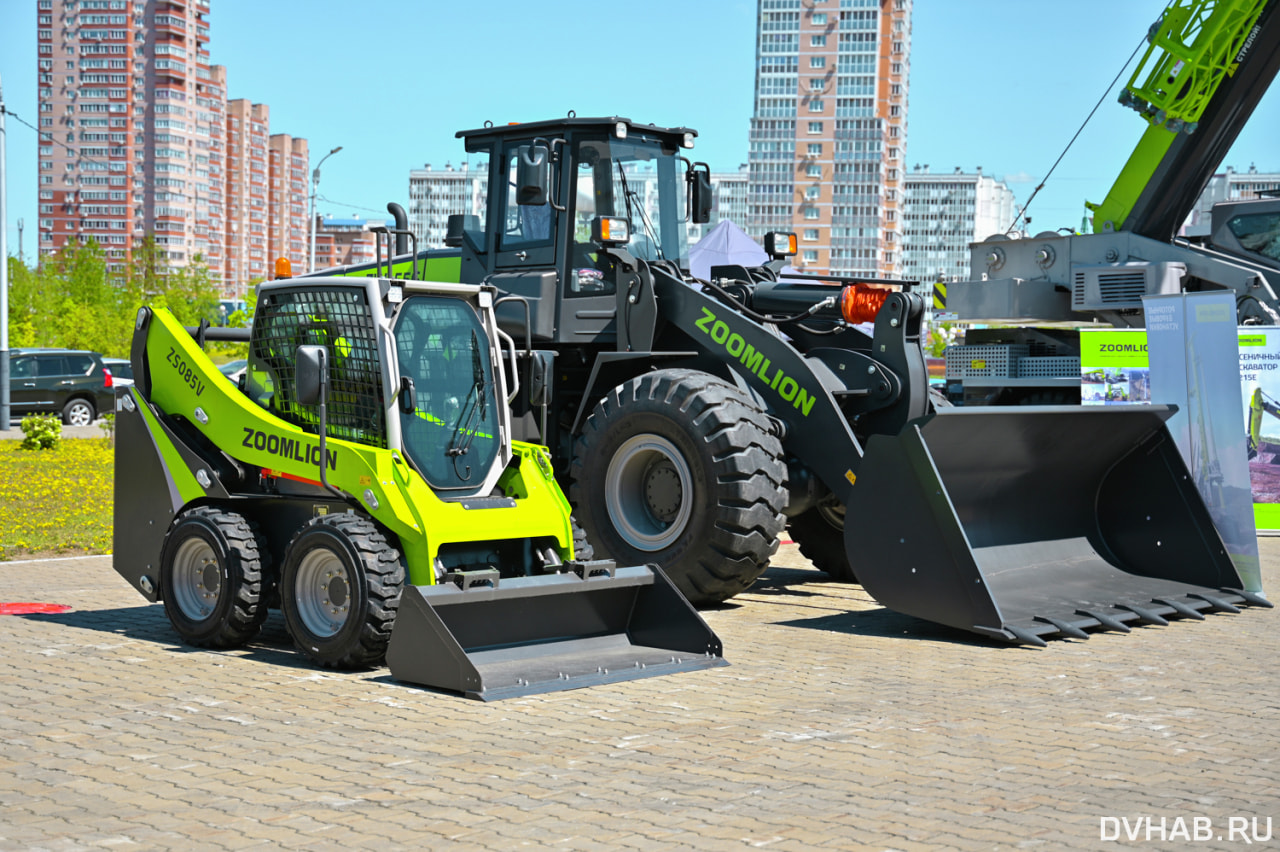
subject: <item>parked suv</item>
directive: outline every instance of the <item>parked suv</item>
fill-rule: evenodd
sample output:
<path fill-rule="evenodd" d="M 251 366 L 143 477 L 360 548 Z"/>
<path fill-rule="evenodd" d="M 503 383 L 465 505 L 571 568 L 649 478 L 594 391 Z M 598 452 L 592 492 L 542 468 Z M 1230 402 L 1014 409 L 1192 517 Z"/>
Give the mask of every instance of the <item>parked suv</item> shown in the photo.
<path fill-rule="evenodd" d="M 133 384 L 133 378 L 131 362 L 126 359 L 103 357 L 102 361 L 111 376 L 112 382 L 107 386 L 117 388 L 126 387 Z"/>
<path fill-rule="evenodd" d="M 59 414 L 67 425 L 90 425 L 99 414 L 111 411 L 114 404 L 111 375 L 104 367 L 99 353 L 77 350 L 49 349 L 15 349 L 10 352 L 10 399 L 12 412 L 16 415 L 50 412 Z"/>

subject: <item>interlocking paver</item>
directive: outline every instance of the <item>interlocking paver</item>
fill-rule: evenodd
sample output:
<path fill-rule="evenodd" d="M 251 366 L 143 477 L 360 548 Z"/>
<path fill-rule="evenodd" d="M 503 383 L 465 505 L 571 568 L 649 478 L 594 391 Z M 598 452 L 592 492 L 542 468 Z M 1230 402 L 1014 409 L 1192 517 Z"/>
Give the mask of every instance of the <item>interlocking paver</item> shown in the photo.
<path fill-rule="evenodd" d="M 0 844 L 0 849 L 164 848 L 259 849 L 727 849 L 1020 850 L 1122 847 L 1099 839 L 1101 817 L 1210 818 L 1225 840 L 1195 843 L 1197 848 L 1242 848 L 1224 838 L 1229 817 L 1269 817 L 1280 831 L 1280 687 L 1272 673 L 1280 648 L 1277 614 L 1259 610 L 1030 650 L 998 646 L 880 609 L 859 587 L 822 582 L 786 544 L 758 587 L 705 616 L 724 641 L 731 667 L 486 705 L 393 683 L 384 670 L 348 673 L 317 670 L 292 651 L 278 615 L 250 647 L 222 653 L 179 645 L 159 606 L 142 604 L 103 558 L 0 565 L 0 601 L 39 600 L 72 605 L 68 614 L 0 617 Z M 1280 589 L 1280 539 L 1262 539 L 1264 580 Z"/>

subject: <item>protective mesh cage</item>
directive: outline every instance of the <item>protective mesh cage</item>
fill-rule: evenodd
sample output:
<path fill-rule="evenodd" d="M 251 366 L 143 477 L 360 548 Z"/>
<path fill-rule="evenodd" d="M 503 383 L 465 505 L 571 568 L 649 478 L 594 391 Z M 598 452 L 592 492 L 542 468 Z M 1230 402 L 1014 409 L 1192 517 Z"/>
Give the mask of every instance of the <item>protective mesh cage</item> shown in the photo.
<path fill-rule="evenodd" d="M 264 295 L 256 307 L 246 388 L 251 396 L 277 416 L 314 434 L 319 428 L 318 407 L 300 405 L 296 400 L 295 377 L 295 351 L 301 345 L 325 345 L 330 359 L 326 427 L 328 436 L 383 448 L 387 446 L 379 362 L 373 320 L 364 288 L 319 287 L 311 289 L 276 291 Z"/>

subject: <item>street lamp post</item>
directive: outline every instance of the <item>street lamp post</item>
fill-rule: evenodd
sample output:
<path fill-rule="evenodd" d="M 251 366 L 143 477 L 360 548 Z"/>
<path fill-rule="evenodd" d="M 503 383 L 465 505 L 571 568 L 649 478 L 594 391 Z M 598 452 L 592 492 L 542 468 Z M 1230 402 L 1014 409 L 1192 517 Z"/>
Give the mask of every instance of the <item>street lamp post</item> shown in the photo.
<path fill-rule="evenodd" d="M 5 111 L 2 88 L 0 88 L 0 431 L 9 429 L 11 393 L 9 369 L 10 358 L 8 332 L 8 266 L 6 192 Z"/>
<path fill-rule="evenodd" d="M 330 151 L 321 159 L 313 171 L 312 178 L 312 190 L 310 198 L 310 238 L 308 272 L 314 272 L 315 258 L 315 233 L 316 229 L 315 208 L 316 197 L 320 175 L 320 166 L 331 156 L 342 150 L 342 146 L 337 146 Z"/>

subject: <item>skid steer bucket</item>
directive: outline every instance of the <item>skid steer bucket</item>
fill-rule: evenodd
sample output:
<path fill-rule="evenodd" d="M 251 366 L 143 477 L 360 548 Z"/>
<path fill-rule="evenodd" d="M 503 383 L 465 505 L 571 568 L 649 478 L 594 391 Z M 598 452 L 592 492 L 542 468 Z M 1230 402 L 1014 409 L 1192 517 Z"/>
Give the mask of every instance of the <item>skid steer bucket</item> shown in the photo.
<path fill-rule="evenodd" d="M 572 564 L 574 572 L 502 580 L 495 585 L 464 587 L 451 583 L 405 587 L 387 653 L 391 676 L 397 680 L 460 693 L 479 700 L 495 700 L 726 665 L 718 638 L 660 570 L 653 566 L 615 568 L 609 561 Z"/>
<path fill-rule="evenodd" d="M 1009 641 L 1041 645 L 1045 636 L 1085 637 L 1090 629 L 1128 630 L 1131 623 L 1164 624 L 1169 616 L 1201 617 L 1205 610 L 1236 611 L 1237 604 L 1271 605 L 1260 596 L 1246 592 L 1164 422 L 1177 409 L 1154 405 L 1105 407 L 951 408 L 909 423 L 897 436 L 872 436 L 852 492 L 845 535 L 851 563 L 866 590 L 888 609 Z"/>

